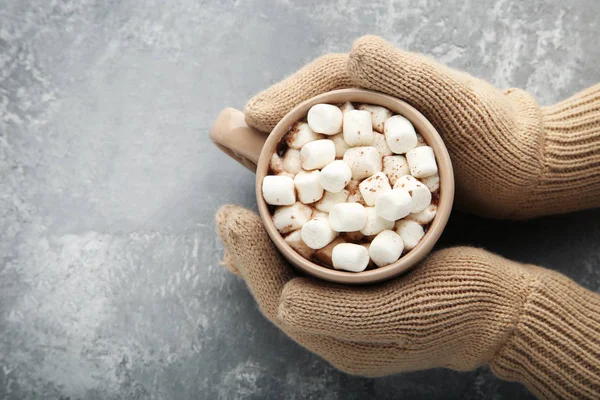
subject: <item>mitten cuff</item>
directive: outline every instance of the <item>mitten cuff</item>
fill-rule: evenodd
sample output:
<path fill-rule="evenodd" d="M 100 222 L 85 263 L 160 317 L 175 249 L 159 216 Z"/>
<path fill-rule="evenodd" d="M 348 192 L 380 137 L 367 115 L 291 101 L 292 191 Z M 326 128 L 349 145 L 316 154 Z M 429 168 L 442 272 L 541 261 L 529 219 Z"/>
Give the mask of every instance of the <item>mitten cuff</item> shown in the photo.
<path fill-rule="evenodd" d="M 525 211 L 528 215 L 535 216 L 562 213 L 591 208 L 600 207 L 600 83 L 556 105 L 542 108 L 542 119 L 545 133 L 543 147 L 543 170 L 529 204 L 530 210 Z"/>
<path fill-rule="evenodd" d="M 600 296 L 579 286 L 566 277 L 543 269 L 540 277 L 533 284 L 525 302 L 515 330 L 509 339 L 490 362 L 493 372 L 502 379 L 522 382 L 536 395 L 541 398 L 552 398 L 595 399 L 600 398 Z"/>

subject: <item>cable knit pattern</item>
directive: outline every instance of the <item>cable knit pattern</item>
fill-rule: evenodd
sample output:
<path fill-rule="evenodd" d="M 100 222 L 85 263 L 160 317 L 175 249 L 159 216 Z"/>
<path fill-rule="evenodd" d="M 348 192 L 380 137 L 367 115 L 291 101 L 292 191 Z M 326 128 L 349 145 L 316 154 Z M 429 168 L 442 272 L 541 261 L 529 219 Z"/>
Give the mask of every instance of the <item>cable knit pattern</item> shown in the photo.
<path fill-rule="evenodd" d="M 401 372 L 443 367 L 466 371 L 488 363 L 495 374 L 502 378 L 521 382 L 541 398 L 600 399 L 600 296 L 578 286 L 566 277 L 543 268 L 513 262 L 480 249 L 461 247 L 435 252 L 407 275 L 383 284 L 359 287 L 342 286 L 295 275 L 270 241 L 258 216 L 239 207 L 225 206 L 217 214 L 217 225 L 228 255 L 225 263 L 244 278 L 264 315 L 294 340 L 343 371 L 364 376 L 381 376 Z"/>
<path fill-rule="evenodd" d="M 489 217 L 519 219 L 567 212 L 600 206 L 600 84 L 552 107 L 540 108 L 533 97 L 520 89 L 500 90 L 481 80 L 447 67 L 421 55 L 402 51 L 380 38 L 366 35 L 356 41 L 349 55 L 333 54 L 319 58 L 290 77 L 255 96 L 246 107 L 247 122 L 261 130 L 270 131 L 282 117 L 301 101 L 330 90 L 348 87 L 361 87 L 386 93 L 407 101 L 424 114 L 442 135 L 452 158 L 456 183 L 456 204 L 465 211 Z"/>

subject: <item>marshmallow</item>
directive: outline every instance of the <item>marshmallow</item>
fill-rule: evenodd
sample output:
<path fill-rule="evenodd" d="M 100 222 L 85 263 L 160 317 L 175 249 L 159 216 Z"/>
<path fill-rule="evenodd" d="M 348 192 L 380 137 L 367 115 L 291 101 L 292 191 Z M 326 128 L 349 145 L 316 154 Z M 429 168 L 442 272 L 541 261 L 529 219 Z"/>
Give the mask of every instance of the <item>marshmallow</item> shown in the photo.
<path fill-rule="evenodd" d="M 350 168 L 343 160 L 335 160 L 328 164 L 321 170 L 320 179 L 321 186 L 327 191 L 335 193 L 342 191 L 346 185 L 350 182 L 352 175 Z"/>
<path fill-rule="evenodd" d="M 420 180 L 432 193 L 437 191 L 439 189 L 440 183 L 439 176 L 440 175 L 437 174 L 426 177 L 420 179 Z"/>
<path fill-rule="evenodd" d="M 378 216 L 375 207 L 365 207 L 367 215 L 367 220 L 365 226 L 360 231 L 360 233 L 367 236 L 374 235 L 378 234 L 384 230 L 388 230 L 393 229 L 394 225 L 394 221 L 388 221 Z"/>
<path fill-rule="evenodd" d="M 431 204 L 424 210 L 418 213 L 410 214 L 404 218 L 407 220 L 411 220 L 416 222 L 422 225 L 428 224 L 433 221 L 437 212 L 437 207 L 435 204 Z"/>
<path fill-rule="evenodd" d="M 283 161 L 281 157 L 276 153 L 275 153 L 273 154 L 272 154 L 269 166 L 270 171 L 275 174 L 279 174 L 279 173 L 283 172 Z"/>
<path fill-rule="evenodd" d="M 381 133 L 384 131 L 384 124 L 386 120 L 392 116 L 392 112 L 386 108 L 381 106 L 366 104 L 362 104 L 358 107 L 360 110 L 364 110 L 370 112 L 371 116 L 372 124 L 374 130 Z"/>
<path fill-rule="evenodd" d="M 310 207 L 297 201 L 294 205 L 277 208 L 273 216 L 273 222 L 278 231 L 283 234 L 299 229 L 311 219 L 312 210 Z"/>
<path fill-rule="evenodd" d="M 308 112 L 307 118 L 308 124 L 314 132 L 330 135 L 335 134 L 340 132 L 342 128 L 343 112 L 336 106 L 328 104 L 317 104 L 312 106 Z"/>
<path fill-rule="evenodd" d="M 337 235 L 331 228 L 327 218 L 320 217 L 312 219 L 304 224 L 301 229 L 301 235 L 302 239 L 307 246 L 313 249 L 321 249 L 334 240 Z"/>
<path fill-rule="evenodd" d="M 381 155 L 382 156 L 391 156 L 393 153 L 389 147 L 386 140 L 384 135 L 380 133 L 374 132 L 373 137 L 373 142 L 372 140 L 371 146 L 376 148 Z"/>
<path fill-rule="evenodd" d="M 412 208 L 412 200 L 408 191 L 401 189 L 393 189 L 393 190 L 382 194 L 377 198 L 375 206 L 378 215 L 383 218 L 389 221 L 393 221 L 407 216 Z"/>
<path fill-rule="evenodd" d="M 394 153 L 401 154 L 405 153 L 415 148 L 418 142 L 415 130 L 411 122 L 403 116 L 396 115 L 387 119 L 384 124 L 384 129 L 386 140 L 390 148 Z"/>
<path fill-rule="evenodd" d="M 286 236 L 284 240 L 299 254 L 305 258 L 309 260 L 311 259 L 314 253 L 314 250 L 307 246 L 304 242 L 301 237 L 301 233 L 300 229 L 298 229 Z"/>
<path fill-rule="evenodd" d="M 290 129 L 284 137 L 285 142 L 287 143 L 290 148 L 298 150 L 302 148 L 306 144 L 313 141 L 325 138 L 320 134 L 313 131 L 306 122 L 296 122 Z"/>
<path fill-rule="evenodd" d="M 350 147 L 344 140 L 343 138 L 343 134 L 340 134 L 342 133 L 331 136 L 330 137 L 330 141 L 331 139 L 334 143 L 336 154 L 336 158 L 342 158 L 344 154 Z"/>
<path fill-rule="evenodd" d="M 399 259 L 404 248 L 404 244 L 402 238 L 398 234 L 391 230 L 384 230 L 374 238 L 369 247 L 369 254 L 371 259 L 379 268 L 393 263 Z"/>
<path fill-rule="evenodd" d="M 320 183 L 320 170 L 309 171 L 309 172 L 301 170 L 294 178 L 293 180 L 300 202 L 307 204 L 312 203 L 322 198 L 324 190 Z"/>
<path fill-rule="evenodd" d="M 355 147 L 347 150 L 342 158 L 349 166 L 352 172 L 352 178 L 356 180 L 361 180 L 382 171 L 382 158 L 378 151 L 373 147 Z"/>
<path fill-rule="evenodd" d="M 291 177 L 285 176 L 274 176 L 264 176 L 262 184 L 262 191 L 263 197 L 268 204 L 273 205 L 291 205 L 295 203 L 296 199 L 294 187 L 294 181 Z"/>
<path fill-rule="evenodd" d="M 411 175 L 417 178 L 427 177 L 438 173 L 438 170 L 434 153 L 432 148 L 428 146 L 422 146 L 409 151 L 405 154 L 411 171 Z"/>
<path fill-rule="evenodd" d="M 423 136 L 417 133 L 417 147 L 427 146 L 427 144 L 424 139 Z"/>
<path fill-rule="evenodd" d="M 300 152 L 302 168 L 306 170 L 313 170 L 322 168 L 331 162 L 335 160 L 335 156 L 336 152 L 334 143 L 330 140 L 326 139 L 322 139 L 307 143 L 302 148 Z"/>
<path fill-rule="evenodd" d="M 346 102 L 339 107 L 342 112 L 345 113 L 349 111 L 351 111 L 355 109 L 355 108 L 351 102 Z"/>
<path fill-rule="evenodd" d="M 319 201 L 315 203 L 315 207 L 320 211 L 328 213 L 335 204 L 341 203 L 345 203 L 347 200 L 349 195 L 349 191 L 345 189 L 339 192 L 333 193 L 326 190 L 323 196 Z"/>
<path fill-rule="evenodd" d="M 353 110 L 345 113 L 343 117 L 343 137 L 346 143 L 351 146 L 365 146 L 370 145 L 373 140 L 373 132 L 370 113 L 367 111 L 357 110 Z"/>
<path fill-rule="evenodd" d="M 411 213 L 417 213 L 422 211 L 430 205 L 432 198 L 430 190 L 422 183 L 411 175 L 406 175 L 399 178 L 395 184 L 394 189 L 400 188 L 408 191 L 412 199 L 412 206 Z"/>
<path fill-rule="evenodd" d="M 365 208 L 361 204 L 355 203 L 340 203 L 332 206 L 329 216 L 329 221 L 331 228 L 337 232 L 346 232 L 359 231 L 366 225 L 367 215 Z"/>
<path fill-rule="evenodd" d="M 414 248 L 425 234 L 423 227 L 418 223 L 414 221 L 408 220 L 402 220 L 397 222 L 395 228 L 395 232 L 401 237 L 404 244 L 404 248 L 407 250 L 410 250 Z"/>
<path fill-rule="evenodd" d="M 346 243 L 346 241 L 341 238 L 337 237 L 330 243 L 324 247 L 315 251 L 314 256 L 315 259 L 325 265 L 330 267 L 333 265 L 332 258 L 333 249 L 340 243 Z"/>
<path fill-rule="evenodd" d="M 351 232 L 342 232 L 340 233 L 340 237 L 344 239 L 345 241 L 350 242 L 357 243 L 361 241 L 365 238 L 363 234 L 359 231 L 355 231 Z"/>
<path fill-rule="evenodd" d="M 410 170 L 407 161 L 405 157 L 401 155 L 395 155 L 383 157 L 383 171 L 386 175 L 393 186 L 396 183 L 397 179 L 402 176 L 410 174 Z"/>
<path fill-rule="evenodd" d="M 302 169 L 301 165 L 300 152 L 299 150 L 292 149 L 288 149 L 285 154 L 283 158 L 283 170 L 288 173 L 292 174 L 296 174 Z"/>
<path fill-rule="evenodd" d="M 360 272 L 365 270 L 369 263 L 369 253 L 366 248 L 360 245 L 349 243 L 342 243 L 335 246 L 332 253 L 332 263 L 334 268 L 354 272 Z"/>
<path fill-rule="evenodd" d="M 359 185 L 360 192 L 363 198 L 365 203 L 369 206 L 374 206 L 376 202 L 377 197 L 383 193 L 392 190 L 387 177 L 383 172 L 378 172 L 372 176 L 362 181 Z"/>

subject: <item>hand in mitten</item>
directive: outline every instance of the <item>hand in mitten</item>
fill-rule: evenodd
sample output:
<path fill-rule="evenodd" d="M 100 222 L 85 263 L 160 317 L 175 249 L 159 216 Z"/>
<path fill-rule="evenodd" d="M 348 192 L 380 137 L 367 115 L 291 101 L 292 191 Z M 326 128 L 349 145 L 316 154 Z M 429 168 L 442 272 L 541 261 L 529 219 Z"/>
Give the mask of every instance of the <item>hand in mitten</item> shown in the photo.
<path fill-rule="evenodd" d="M 519 89 L 500 90 L 481 80 L 444 66 L 424 56 L 402 51 L 378 37 L 367 36 L 356 40 L 350 54 L 333 54 L 322 57 L 250 100 L 246 108 L 247 124 L 269 132 L 285 114 L 300 102 L 323 92 L 346 87 L 361 87 L 386 93 L 407 101 L 427 117 L 441 134 L 450 153 L 455 173 L 457 205 L 467 211 L 496 218 L 527 218 L 600 206 L 600 84 L 554 106 L 540 108 L 531 95 Z"/>
<path fill-rule="evenodd" d="M 599 398 L 600 390 L 600 297 L 578 286 L 566 277 L 545 269 L 513 262 L 479 249 L 465 247 L 443 250 L 433 254 L 406 275 L 383 284 L 359 287 L 338 285 L 296 275 L 278 252 L 265 231 L 259 217 L 247 210 L 234 206 L 224 206 L 217 215 L 217 225 L 225 246 L 227 266 L 245 280 L 263 314 L 291 338 L 343 371 L 364 376 L 375 376 L 440 367 L 462 370 L 470 370 L 488 363 L 498 377 L 522 382 L 538 396 L 550 398 Z"/>

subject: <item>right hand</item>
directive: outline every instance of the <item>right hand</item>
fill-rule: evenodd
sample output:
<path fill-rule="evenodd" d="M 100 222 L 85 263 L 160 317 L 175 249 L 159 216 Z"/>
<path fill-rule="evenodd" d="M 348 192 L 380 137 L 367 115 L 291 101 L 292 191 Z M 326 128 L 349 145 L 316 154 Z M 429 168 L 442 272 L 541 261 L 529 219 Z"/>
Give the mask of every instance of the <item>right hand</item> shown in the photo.
<path fill-rule="evenodd" d="M 600 180 L 590 180 L 584 171 L 579 179 L 565 181 L 565 176 L 556 172 L 564 162 L 556 167 L 549 164 L 544 153 L 544 143 L 548 135 L 544 128 L 544 118 L 549 118 L 548 113 L 540 108 L 530 94 L 518 89 L 500 90 L 481 80 L 446 67 L 421 55 L 402 51 L 380 38 L 366 35 L 355 42 L 350 54 L 330 54 L 316 60 L 283 81 L 260 93 L 250 100 L 246 108 L 247 123 L 263 131 L 270 131 L 283 116 L 302 101 L 331 90 L 350 87 L 361 87 L 382 92 L 407 101 L 427 117 L 440 133 L 450 153 L 455 173 L 456 187 L 456 204 L 466 211 L 495 218 L 523 218 L 569 211 L 600 205 L 599 196 L 588 196 L 585 201 L 575 201 L 573 194 L 588 189 L 600 195 Z M 594 165 L 587 166 L 594 170 L 587 175 L 600 174 L 600 167 Z M 565 145 L 566 141 L 559 138 L 553 146 Z"/>

